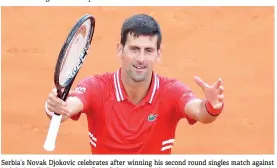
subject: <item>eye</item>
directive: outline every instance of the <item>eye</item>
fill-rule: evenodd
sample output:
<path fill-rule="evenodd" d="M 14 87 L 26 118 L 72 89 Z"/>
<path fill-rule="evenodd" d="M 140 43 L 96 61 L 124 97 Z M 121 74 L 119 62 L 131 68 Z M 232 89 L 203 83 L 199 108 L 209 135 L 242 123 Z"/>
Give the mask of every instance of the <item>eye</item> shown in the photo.
<path fill-rule="evenodd" d="M 147 48 L 146 51 L 148 53 L 152 53 L 154 50 L 151 48 Z"/>
<path fill-rule="evenodd" d="M 137 47 L 132 46 L 131 48 L 130 46 L 131 51 L 135 51 L 134 52 L 139 50 L 139 48 Z"/>

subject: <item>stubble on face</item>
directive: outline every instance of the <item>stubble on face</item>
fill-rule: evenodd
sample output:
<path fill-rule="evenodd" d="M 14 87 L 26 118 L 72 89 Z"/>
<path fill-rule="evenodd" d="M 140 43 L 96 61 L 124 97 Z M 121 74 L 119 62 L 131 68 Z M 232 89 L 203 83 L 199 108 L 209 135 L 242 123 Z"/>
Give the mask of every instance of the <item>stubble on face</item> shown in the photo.
<path fill-rule="evenodd" d="M 154 64 L 156 61 L 158 57 L 157 44 L 157 36 L 135 36 L 131 34 L 129 34 L 127 38 L 127 40 L 122 52 L 122 64 L 125 69 L 128 76 L 130 78 L 135 82 L 140 83 L 150 78 L 151 79 Z"/>

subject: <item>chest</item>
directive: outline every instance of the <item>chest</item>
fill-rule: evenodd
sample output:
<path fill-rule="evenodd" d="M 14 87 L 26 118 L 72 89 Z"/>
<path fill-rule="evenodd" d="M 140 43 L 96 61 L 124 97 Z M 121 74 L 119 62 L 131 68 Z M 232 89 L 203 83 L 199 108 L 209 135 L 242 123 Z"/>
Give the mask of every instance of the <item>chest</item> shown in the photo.
<path fill-rule="evenodd" d="M 101 125 L 102 129 L 101 134 L 106 136 L 113 140 L 123 144 L 143 142 L 146 139 L 151 136 L 152 133 L 158 123 L 163 123 L 167 126 L 166 121 L 168 110 L 164 105 L 157 101 L 151 104 L 147 103 L 142 105 L 136 106 L 127 101 L 122 102 L 118 102 L 111 100 L 105 102 L 100 114 L 99 113 L 97 118 L 100 119 L 96 122 Z"/>
<path fill-rule="evenodd" d="M 148 130 L 155 125 L 156 121 L 160 118 L 161 112 L 159 108 L 159 104 L 158 103 L 154 104 L 147 104 L 136 106 L 127 101 L 121 102 L 113 102 L 115 101 L 111 102 L 112 106 L 104 106 L 103 112 L 105 113 L 103 117 L 107 125 L 122 131 L 124 134 L 124 131 L 126 135 L 144 132 Z"/>

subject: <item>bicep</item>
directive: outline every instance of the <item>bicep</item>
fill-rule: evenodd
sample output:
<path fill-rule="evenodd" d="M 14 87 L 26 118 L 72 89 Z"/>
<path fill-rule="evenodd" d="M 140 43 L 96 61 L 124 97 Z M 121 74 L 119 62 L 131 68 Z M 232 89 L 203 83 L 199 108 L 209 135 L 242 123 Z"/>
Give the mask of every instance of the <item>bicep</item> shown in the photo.
<path fill-rule="evenodd" d="M 96 77 L 89 77 L 80 81 L 76 87 L 75 92 L 72 96 L 70 101 L 72 101 L 72 107 L 71 107 L 74 112 L 76 112 L 71 118 L 74 120 L 78 120 L 82 112 L 87 114 L 97 110 L 99 105 L 100 107 L 102 103 L 102 90 L 98 81 Z"/>

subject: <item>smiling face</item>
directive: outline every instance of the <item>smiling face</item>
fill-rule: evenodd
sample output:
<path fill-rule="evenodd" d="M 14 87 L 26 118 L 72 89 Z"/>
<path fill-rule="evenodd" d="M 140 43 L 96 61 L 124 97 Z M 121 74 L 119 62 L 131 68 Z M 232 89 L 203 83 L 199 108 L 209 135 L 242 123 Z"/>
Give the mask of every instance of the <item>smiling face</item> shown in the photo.
<path fill-rule="evenodd" d="M 117 53 L 119 57 L 120 55 L 121 61 L 121 67 L 124 77 L 130 78 L 133 82 L 142 82 L 147 79 L 151 79 L 152 72 L 155 64 L 160 58 L 161 53 L 160 48 L 162 37 L 159 24 L 154 18 L 148 15 L 144 14 L 136 14 L 126 19 L 123 24 L 121 30 L 121 38 L 120 43 L 117 44 Z"/>
<path fill-rule="evenodd" d="M 152 73 L 155 63 L 159 61 L 161 51 L 157 47 L 158 36 L 156 35 L 136 35 L 133 33 L 128 33 L 125 45 L 119 44 L 117 45 L 118 54 L 121 58 L 121 65 L 122 71 L 126 72 L 129 78 L 130 78 L 135 82 L 142 82 L 146 79 L 152 78 L 151 77 Z"/>

